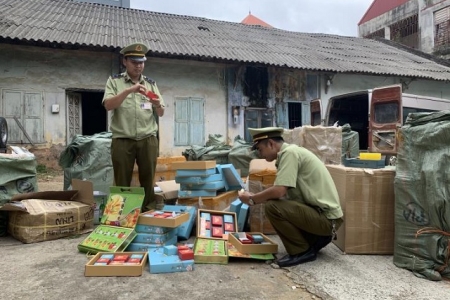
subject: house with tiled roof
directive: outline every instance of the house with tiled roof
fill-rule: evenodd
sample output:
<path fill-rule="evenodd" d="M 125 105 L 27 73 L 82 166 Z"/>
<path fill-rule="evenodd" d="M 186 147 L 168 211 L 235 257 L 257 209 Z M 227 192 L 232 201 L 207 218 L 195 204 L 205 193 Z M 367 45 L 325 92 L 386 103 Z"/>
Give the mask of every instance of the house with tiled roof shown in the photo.
<path fill-rule="evenodd" d="M 323 121 L 328 100 L 334 96 L 384 85 L 401 84 L 408 92 L 450 99 L 450 65 L 429 55 L 388 41 L 315 33 L 304 33 L 182 15 L 177 15 L 67 0 L 0 0 L 0 114 L 9 121 L 9 144 L 30 145 L 41 148 L 64 147 L 77 134 L 89 135 L 108 130 L 109 116 L 101 104 L 106 81 L 109 76 L 123 71 L 120 61 L 120 49 L 133 42 L 145 42 L 149 47 L 144 74 L 155 80 L 167 105 L 164 116 L 160 120 L 160 156 L 180 155 L 190 145 L 204 145 L 210 134 L 221 134 L 231 143 L 237 135 L 248 138 L 247 128 L 273 125 L 292 128 L 311 123 L 311 102 L 321 98 L 323 110 L 319 120 Z"/>
<path fill-rule="evenodd" d="M 251 25 L 261 26 L 265 27 L 272 28 L 272 26 L 259 18 L 251 14 L 251 12 L 249 12 L 249 15 L 244 18 L 241 22 L 242 24 Z"/>
<path fill-rule="evenodd" d="M 450 0 L 374 0 L 371 5 L 362 17 L 358 25 L 359 36 L 369 38 L 380 37 L 397 42 L 410 47 L 448 59 L 450 56 Z"/>

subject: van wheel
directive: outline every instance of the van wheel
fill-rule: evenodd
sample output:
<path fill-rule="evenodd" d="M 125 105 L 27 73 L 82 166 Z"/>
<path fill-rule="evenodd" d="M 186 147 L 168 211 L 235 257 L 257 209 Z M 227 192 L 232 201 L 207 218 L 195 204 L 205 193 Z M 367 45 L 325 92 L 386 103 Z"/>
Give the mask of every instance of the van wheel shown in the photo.
<path fill-rule="evenodd" d="M 388 166 L 396 166 L 397 158 L 395 155 L 386 155 L 385 160 L 385 165 Z"/>
<path fill-rule="evenodd" d="M 0 118 L 0 148 L 6 148 L 7 141 L 8 137 L 8 128 L 7 123 L 5 118 L 1 117 Z"/>

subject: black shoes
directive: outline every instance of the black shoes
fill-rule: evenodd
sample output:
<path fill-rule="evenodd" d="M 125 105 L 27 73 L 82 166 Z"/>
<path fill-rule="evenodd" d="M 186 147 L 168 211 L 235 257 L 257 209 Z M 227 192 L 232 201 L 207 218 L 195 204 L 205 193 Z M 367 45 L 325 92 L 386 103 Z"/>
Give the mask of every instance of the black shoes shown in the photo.
<path fill-rule="evenodd" d="M 316 260 L 317 256 L 317 253 L 312 246 L 311 248 L 302 253 L 294 255 L 287 255 L 276 261 L 280 268 L 281 267 L 288 267 L 293 266 L 304 263 Z"/>
<path fill-rule="evenodd" d="M 332 236 L 319 236 L 315 244 L 306 251 L 299 254 L 293 255 L 288 254 L 277 260 L 277 264 L 281 267 L 288 267 L 316 260 L 318 252 L 332 241 Z"/>
<path fill-rule="evenodd" d="M 312 246 L 316 252 L 317 253 L 323 248 L 327 245 L 332 241 L 332 236 L 319 236 L 315 244 Z"/>

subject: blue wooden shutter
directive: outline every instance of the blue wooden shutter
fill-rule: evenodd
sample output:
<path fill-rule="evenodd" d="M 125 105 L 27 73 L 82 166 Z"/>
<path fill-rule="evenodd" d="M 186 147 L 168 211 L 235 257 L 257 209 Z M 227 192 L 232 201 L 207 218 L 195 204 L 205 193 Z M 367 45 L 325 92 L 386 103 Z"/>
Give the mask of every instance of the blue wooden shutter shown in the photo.
<path fill-rule="evenodd" d="M 195 145 L 204 146 L 204 100 L 199 98 L 191 98 L 190 101 L 190 140 L 190 145 Z"/>
<path fill-rule="evenodd" d="M 174 142 L 174 146 L 184 146 L 189 144 L 189 98 L 179 98 L 175 100 L 175 119 Z"/>

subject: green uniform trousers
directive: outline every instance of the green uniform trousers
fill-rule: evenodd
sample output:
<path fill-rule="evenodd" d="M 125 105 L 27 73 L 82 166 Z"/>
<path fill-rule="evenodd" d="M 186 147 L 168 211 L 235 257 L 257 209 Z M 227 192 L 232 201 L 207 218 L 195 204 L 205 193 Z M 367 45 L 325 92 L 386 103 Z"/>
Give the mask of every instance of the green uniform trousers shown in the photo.
<path fill-rule="evenodd" d="M 270 221 L 275 230 L 279 236 L 288 254 L 293 255 L 299 254 L 308 250 L 317 240 L 318 236 L 332 236 L 332 229 L 333 220 L 328 219 L 316 209 L 312 207 L 293 200 L 269 200 L 265 205 L 265 215 Z M 343 221 L 342 218 L 334 220 L 336 232 Z"/>
<path fill-rule="evenodd" d="M 135 161 L 138 167 L 138 170 L 140 186 L 144 188 L 145 192 L 145 196 L 142 208 L 142 211 L 156 208 L 156 203 L 154 195 L 154 179 L 157 162 L 158 152 L 159 147 L 157 136 L 151 136 L 140 140 L 136 140 L 123 138 L 113 138 L 111 145 L 111 157 L 113 166 L 115 185 L 129 187 L 131 183 Z"/>

